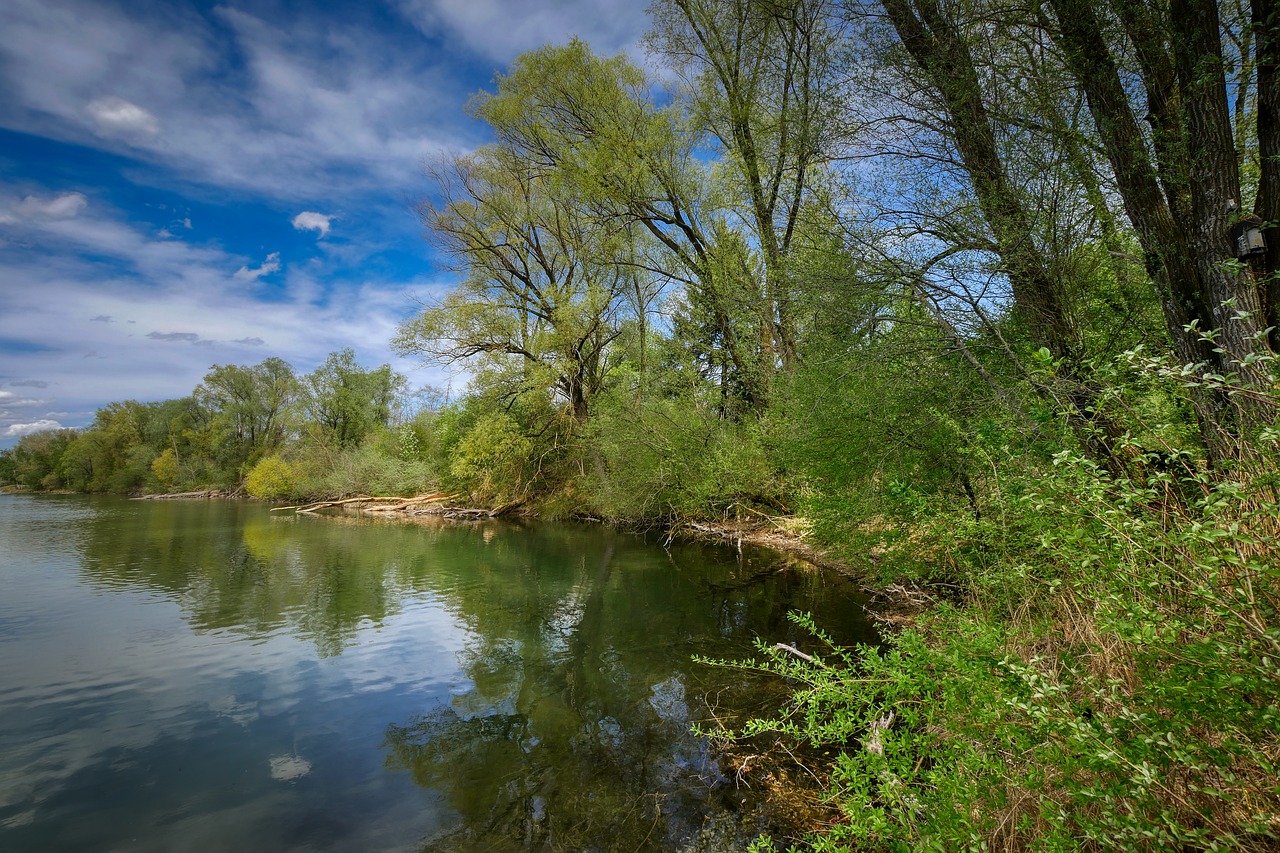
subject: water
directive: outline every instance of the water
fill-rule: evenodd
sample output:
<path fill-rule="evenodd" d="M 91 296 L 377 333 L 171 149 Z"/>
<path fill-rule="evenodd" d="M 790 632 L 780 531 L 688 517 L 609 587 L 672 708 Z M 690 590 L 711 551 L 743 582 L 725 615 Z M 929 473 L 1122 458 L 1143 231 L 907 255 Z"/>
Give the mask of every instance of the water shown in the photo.
<path fill-rule="evenodd" d="M 784 616 L 788 609 L 808 610 L 846 642 L 874 640 L 853 586 L 835 576 L 783 567 L 776 555 L 688 545 L 670 548 L 598 527 L 487 523 L 456 526 L 291 515 L 251 503 L 0 495 L 0 850 L 651 850 L 714 849 L 728 827 L 741 826 L 741 798 L 707 743 L 690 732 L 693 723 L 708 719 L 707 697 L 740 697 L 742 676 L 691 662 L 692 654 L 731 658 L 746 655 L 754 637 L 806 645 Z"/>

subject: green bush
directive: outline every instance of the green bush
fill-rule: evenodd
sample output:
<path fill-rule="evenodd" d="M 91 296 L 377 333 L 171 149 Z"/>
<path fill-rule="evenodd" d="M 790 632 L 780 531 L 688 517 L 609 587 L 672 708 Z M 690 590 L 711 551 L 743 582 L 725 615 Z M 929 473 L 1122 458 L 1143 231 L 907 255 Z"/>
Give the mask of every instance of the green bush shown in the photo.
<path fill-rule="evenodd" d="M 581 450 L 584 508 L 600 516 L 627 521 L 664 520 L 726 516 L 756 503 L 774 507 L 784 499 L 782 479 L 768 457 L 761 425 L 757 420 L 735 421 L 722 418 L 713 406 L 690 395 L 675 398 L 648 400 L 638 406 L 631 401 L 613 401 L 602 407 L 585 432 Z"/>
<path fill-rule="evenodd" d="M 449 470 L 451 478 L 469 488 L 476 500 L 507 500 L 522 496 L 529 483 L 528 470 L 533 443 L 524 435 L 519 423 L 512 417 L 504 413 L 494 412 L 482 416 L 460 439 L 455 446 Z"/>
<path fill-rule="evenodd" d="M 258 462 L 251 470 L 245 480 L 246 491 L 254 497 L 266 500 L 276 500 L 296 496 L 298 492 L 298 474 L 294 467 L 279 456 L 269 456 Z"/>

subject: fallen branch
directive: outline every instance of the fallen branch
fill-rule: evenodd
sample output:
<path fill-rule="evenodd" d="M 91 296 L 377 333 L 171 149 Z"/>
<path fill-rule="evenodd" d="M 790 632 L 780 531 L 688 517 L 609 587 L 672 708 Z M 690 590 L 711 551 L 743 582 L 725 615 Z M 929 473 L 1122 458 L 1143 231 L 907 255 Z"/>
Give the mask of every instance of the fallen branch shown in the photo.
<path fill-rule="evenodd" d="M 294 509 L 299 513 L 310 513 L 325 508 L 356 503 L 379 501 L 389 501 L 393 502 L 407 500 L 402 496 L 360 496 L 351 498 L 325 501 L 298 507 L 287 507 L 278 509 Z"/>
<path fill-rule="evenodd" d="M 216 496 L 222 493 L 218 490 L 201 490 L 178 493 L 155 494 L 143 495 L 133 499 L 140 500 L 158 500 L 192 498 L 207 498 Z"/>
<path fill-rule="evenodd" d="M 385 506 L 377 506 L 364 508 L 365 513 L 402 511 L 410 507 L 421 504 L 447 500 L 456 497 L 459 493 L 438 492 L 433 494 L 402 500 L 401 502 Z"/>
<path fill-rule="evenodd" d="M 814 657 L 802 652 L 790 645 L 782 643 L 775 643 L 774 648 L 781 651 L 786 651 L 796 656 L 805 661 L 810 663 L 814 662 Z"/>

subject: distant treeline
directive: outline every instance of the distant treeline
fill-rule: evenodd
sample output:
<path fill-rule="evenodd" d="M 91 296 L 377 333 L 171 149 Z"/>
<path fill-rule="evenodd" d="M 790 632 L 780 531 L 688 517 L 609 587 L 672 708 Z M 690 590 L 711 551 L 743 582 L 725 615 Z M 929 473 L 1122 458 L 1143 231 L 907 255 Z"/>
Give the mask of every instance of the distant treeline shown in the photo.
<path fill-rule="evenodd" d="M 297 493 L 322 494 L 335 485 L 325 479 L 334 461 L 391 427 L 405 400 L 406 380 L 387 365 L 374 369 L 361 368 L 350 348 L 332 354 L 316 371 L 300 376 L 284 359 L 270 358 L 255 366 L 214 365 L 189 397 L 159 402 L 116 401 L 99 410 L 88 428 L 47 430 L 22 437 L 14 448 L 0 452 L 0 480 L 43 490 L 128 493 L 240 487 L 259 465 L 284 453 L 297 461 L 297 471 L 306 470 L 315 480 L 296 480 Z"/>

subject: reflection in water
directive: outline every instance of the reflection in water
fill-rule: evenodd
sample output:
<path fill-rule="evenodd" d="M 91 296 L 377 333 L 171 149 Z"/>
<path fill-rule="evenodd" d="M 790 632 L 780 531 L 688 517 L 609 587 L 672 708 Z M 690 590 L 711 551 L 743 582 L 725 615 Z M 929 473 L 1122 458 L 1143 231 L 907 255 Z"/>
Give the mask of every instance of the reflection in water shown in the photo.
<path fill-rule="evenodd" d="M 350 516 L 318 518 L 273 515 L 260 505 L 229 502 L 144 502 L 75 498 L 0 498 L 0 704 L 0 849 L 486 849 L 737 849 L 738 796 L 691 725 L 707 716 L 704 696 L 733 690 L 735 675 L 691 664 L 692 654 L 732 658 L 749 652 L 753 637 L 803 644 L 784 613 L 802 608 L 847 641 L 872 639 L 846 584 L 815 573 L 778 571 L 775 557 L 693 546 L 663 550 L 638 538 L 586 526 L 404 524 Z"/>

